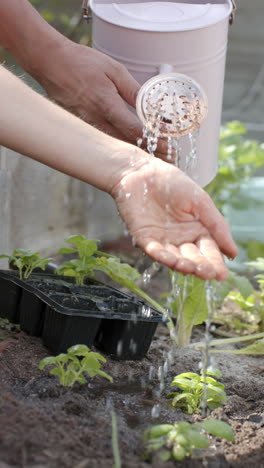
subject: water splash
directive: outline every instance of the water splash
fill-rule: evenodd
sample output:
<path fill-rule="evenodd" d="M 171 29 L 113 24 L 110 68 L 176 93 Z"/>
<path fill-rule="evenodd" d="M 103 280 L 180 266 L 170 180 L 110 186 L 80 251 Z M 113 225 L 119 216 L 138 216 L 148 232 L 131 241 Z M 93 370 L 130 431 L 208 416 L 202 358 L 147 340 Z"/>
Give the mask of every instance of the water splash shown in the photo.
<path fill-rule="evenodd" d="M 204 343 L 202 361 L 202 376 L 204 380 L 206 379 L 208 368 L 212 366 L 213 364 L 211 360 L 210 351 L 210 346 L 212 339 L 211 330 L 215 304 L 214 301 L 214 288 L 211 281 L 206 281 L 205 284 L 206 296 L 206 300 L 208 312 L 207 318 L 205 322 L 205 328 Z M 204 418 L 207 414 L 207 406 L 208 392 L 206 383 L 204 383 L 201 404 L 202 414 Z"/>

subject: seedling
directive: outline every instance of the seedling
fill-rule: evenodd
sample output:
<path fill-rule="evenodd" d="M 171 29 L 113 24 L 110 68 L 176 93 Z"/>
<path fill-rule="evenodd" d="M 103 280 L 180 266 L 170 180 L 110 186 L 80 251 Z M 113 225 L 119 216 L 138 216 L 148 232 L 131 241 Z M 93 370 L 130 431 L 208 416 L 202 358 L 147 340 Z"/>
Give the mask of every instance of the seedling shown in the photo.
<path fill-rule="evenodd" d="M 207 289 L 209 287 L 207 282 L 201 279 L 191 275 L 185 276 L 181 274 L 170 271 L 172 286 L 170 293 L 164 295 L 173 315 L 177 319 L 176 334 L 176 341 L 179 347 L 185 347 L 189 345 L 193 327 L 202 324 L 207 319 L 209 307 Z M 222 283 L 211 281 L 214 290 L 214 294 L 209 293 L 215 306 L 219 306 L 232 288 L 236 287 L 243 297 L 247 297 L 252 293 L 253 289 L 251 284 L 247 278 L 237 275 L 230 271 L 228 281 Z"/>
<path fill-rule="evenodd" d="M 52 260 L 49 258 L 41 257 L 39 253 L 34 251 L 22 249 L 14 250 L 12 255 L 4 254 L 0 255 L 0 258 L 7 258 L 10 265 L 13 265 L 19 269 L 19 275 L 20 279 L 26 279 L 30 276 L 34 269 L 39 268 L 44 270 L 46 265 Z"/>
<path fill-rule="evenodd" d="M 63 248 L 58 251 L 59 254 L 68 254 L 77 253 L 79 258 L 64 262 L 57 270 L 56 273 L 75 277 L 78 284 L 83 284 L 86 276 L 93 277 L 96 271 L 100 271 L 104 273 L 120 285 L 125 287 L 145 300 L 157 310 L 167 316 L 166 309 L 153 299 L 138 286 L 136 282 L 142 277 L 137 270 L 128 264 L 124 263 L 121 263 L 119 258 L 115 256 L 107 254 L 98 250 L 97 243 L 99 241 L 86 239 L 81 235 L 77 235 L 66 238 L 66 242 L 74 245 L 76 247 Z M 169 326 L 171 330 L 174 324 L 169 320 Z"/>
<path fill-rule="evenodd" d="M 232 428 L 226 423 L 222 421 L 213 419 L 209 419 L 198 423 L 192 424 L 185 422 L 174 423 L 173 425 L 169 424 L 156 425 L 145 431 L 144 438 L 146 445 L 146 457 L 147 459 L 151 458 L 151 455 L 156 452 L 161 461 L 166 461 L 173 459 L 177 461 L 182 461 L 185 457 L 190 457 L 195 449 L 205 449 L 209 446 L 208 434 L 225 439 L 229 441 L 233 441 L 234 437 Z"/>
<path fill-rule="evenodd" d="M 190 414 L 201 411 L 203 395 L 206 395 L 206 403 L 208 408 L 212 410 L 223 405 L 227 399 L 224 385 L 208 374 L 211 374 L 221 376 L 221 373 L 207 370 L 206 376 L 195 374 L 197 373 L 183 373 L 176 376 L 170 385 L 178 387 L 180 391 L 173 392 L 166 396 L 172 398 L 172 406 L 181 408 L 185 413 Z"/>
<path fill-rule="evenodd" d="M 69 348 L 66 353 L 64 353 L 54 356 L 44 358 L 39 364 L 39 369 L 42 370 L 47 366 L 51 365 L 54 367 L 50 370 L 50 374 L 55 375 L 59 378 L 60 384 L 64 386 L 72 386 L 77 382 L 81 384 L 86 384 L 86 373 L 91 377 L 98 375 L 107 379 L 111 382 L 113 381 L 112 377 L 103 371 L 101 369 L 101 362 L 106 362 L 106 359 L 98 353 L 92 352 L 90 350 L 86 345 L 76 345 Z"/>

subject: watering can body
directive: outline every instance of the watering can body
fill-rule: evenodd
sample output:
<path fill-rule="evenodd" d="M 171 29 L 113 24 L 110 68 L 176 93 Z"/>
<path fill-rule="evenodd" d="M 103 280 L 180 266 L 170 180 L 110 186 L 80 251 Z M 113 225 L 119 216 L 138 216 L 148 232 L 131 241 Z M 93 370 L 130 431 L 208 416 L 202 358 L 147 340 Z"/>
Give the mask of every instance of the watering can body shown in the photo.
<path fill-rule="evenodd" d="M 217 170 L 218 146 L 221 117 L 229 19 L 232 12 L 233 5 L 231 0 L 187 0 L 151 2 L 144 0 L 117 0 L 116 4 L 110 0 L 90 0 L 93 19 L 93 47 L 110 56 L 126 66 L 129 71 L 141 85 L 155 75 L 166 72 L 175 72 L 184 74 L 198 82 L 205 92 L 208 100 L 208 115 L 206 120 L 202 123 L 197 140 L 197 164 L 188 174 L 201 186 L 205 186 L 215 177 Z M 188 137 L 181 137 L 181 149 L 187 156 L 189 142 Z"/>

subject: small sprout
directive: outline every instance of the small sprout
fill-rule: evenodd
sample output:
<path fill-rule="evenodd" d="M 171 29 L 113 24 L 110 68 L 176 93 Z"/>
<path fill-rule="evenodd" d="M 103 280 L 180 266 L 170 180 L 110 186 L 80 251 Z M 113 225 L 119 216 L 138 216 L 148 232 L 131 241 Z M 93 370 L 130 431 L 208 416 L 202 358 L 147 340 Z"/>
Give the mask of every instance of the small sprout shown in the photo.
<path fill-rule="evenodd" d="M 39 253 L 34 251 L 22 249 L 14 250 L 12 255 L 4 254 L 0 255 L 0 258 L 7 258 L 10 265 L 14 265 L 19 271 L 20 279 L 26 279 L 30 276 L 34 269 L 39 268 L 43 270 L 45 269 L 45 266 L 53 259 L 49 258 L 41 257 Z"/>
<path fill-rule="evenodd" d="M 75 235 L 66 239 L 66 242 L 75 246 L 63 248 L 58 251 L 59 254 L 69 254 L 76 253 L 78 258 L 66 261 L 56 270 L 57 274 L 76 277 L 76 283 L 82 285 L 86 276 L 93 277 L 96 271 L 100 271 L 104 273 L 118 284 L 125 287 L 134 293 L 141 297 L 157 310 L 165 315 L 166 313 L 166 309 L 153 299 L 137 285 L 137 282 L 141 277 L 140 273 L 134 268 L 128 264 L 120 262 L 119 258 L 113 255 L 108 254 L 98 250 L 97 244 L 98 240 L 90 240 L 81 235 Z M 169 320 L 170 325 L 173 327 L 173 323 Z M 149 310 L 149 316 L 151 316 L 151 310 Z"/>
<path fill-rule="evenodd" d="M 146 447 L 146 459 L 150 459 L 153 453 L 158 453 L 159 459 L 162 461 L 167 461 L 173 459 L 177 461 L 181 461 L 188 457 L 190 457 L 195 449 L 207 449 L 209 442 L 207 434 L 225 439 L 229 441 L 233 441 L 234 437 L 232 428 L 226 423 L 222 421 L 213 419 L 203 420 L 201 423 L 192 424 L 185 422 L 181 422 L 171 425 L 167 424 L 157 425 L 153 426 L 144 433 L 144 439 Z"/>
<path fill-rule="evenodd" d="M 97 352 L 91 352 L 89 348 L 85 345 L 76 345 L 69 348 L 65 354 L 63 353 L 56 356 L 47 357 L 41 360 L 39 364 L 39 369 L 42 370 L 49 365 L 55 366 L 50 370 L 50 374 L 55 375 L 59 378 L 60 384 L 64 386 L 72 386 L 77 382 L 81 384 L 86 384 L 86 374 L 92 377 L 99 375 L 107 379 L 111 382 L 113 381 L 111 376 L 101 370 L 101 362 L 106 362 L 105 358 Z"/>
<path fill-rule="evenodd" d="M 192 414 L 201 411 L 202 398 L 204 394 L 204 390 L 206 387 L 206 402 L 209 409 L 212 410 L 223 405 L 227 399 L 224 385 L 208 374 L 213 372 L 208 372 L 205 378 L 201 375 L 194 373 L 183 373 L 175 377 L 170 386 L 177 386 L 180 391 L 175 392 L 168 394 L 168 398 L 172 398 L 172 407 L 179 407 L 188 414 Z M 216 375 L 219 377 L 219 370 Z"/>

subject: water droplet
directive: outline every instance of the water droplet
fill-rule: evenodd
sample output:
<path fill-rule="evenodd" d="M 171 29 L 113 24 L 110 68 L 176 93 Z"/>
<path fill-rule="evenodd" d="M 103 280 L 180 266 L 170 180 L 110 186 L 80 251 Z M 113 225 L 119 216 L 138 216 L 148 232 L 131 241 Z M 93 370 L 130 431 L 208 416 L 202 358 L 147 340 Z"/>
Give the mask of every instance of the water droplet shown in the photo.
<path fill-rule="evenodd" d="M 152 381 L 154 377 L 155 371 L 155 370 L 154 366 L 150 366 L 149 369 L 149 376 L 148 374 L 149 381 Z"/>
<path fill-rule="evenodd" d="M 121 356 L 123 348 L 123 344 L 122 340 L 119 340 L 117 346 L 117 355 L 120 356 Z"/>
<path fill-rule="evenodd" d="M 161 408 L 160 404 L 157 404 L 153 406 L 151 413 L 151 417 L 154 418 L 158 418 L 160 415 Z"/>

